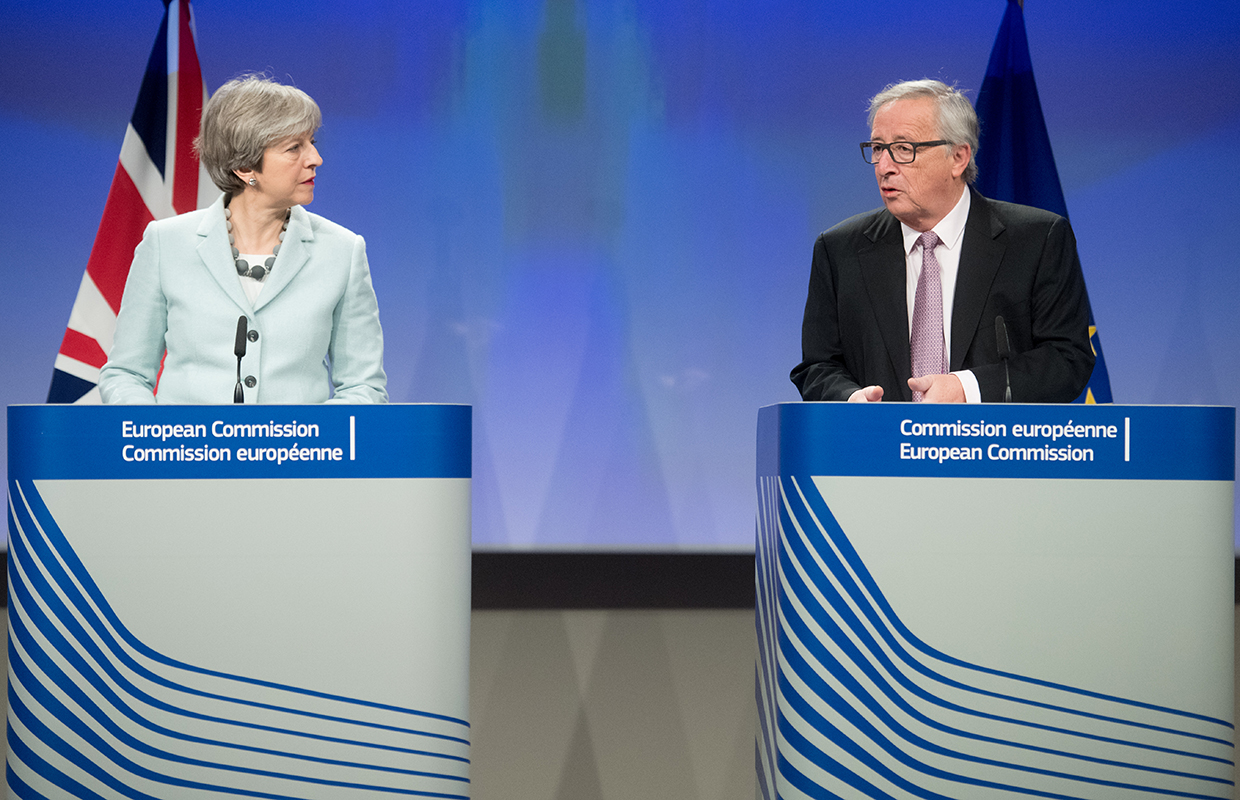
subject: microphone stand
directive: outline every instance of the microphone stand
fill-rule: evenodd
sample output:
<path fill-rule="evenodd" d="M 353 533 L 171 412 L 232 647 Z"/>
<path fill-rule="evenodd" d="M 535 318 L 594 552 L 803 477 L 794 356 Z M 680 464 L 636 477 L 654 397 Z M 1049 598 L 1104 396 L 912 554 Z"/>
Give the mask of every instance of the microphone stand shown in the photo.
<path fill-rule="evenodd" d="M 1009 361 L 1011 354 L 1010 343 L 1005 321 L 1002 316 L 997 316 L 995 320 L 995 327 L 998 355 L 1005 365 L 1005 394 L 1004 403 L 1012 402 Z"/>
<path fill-rule="evenodd" d="M 244 393 L 241 375 L 242 367 L 242 360 L 246 353 L 247 345 L 247 317 L 243 315 L 238 318 L 234 350 L 237 360 L 237 379 L 234 391 L 233 404 L 244 404 Z"/>

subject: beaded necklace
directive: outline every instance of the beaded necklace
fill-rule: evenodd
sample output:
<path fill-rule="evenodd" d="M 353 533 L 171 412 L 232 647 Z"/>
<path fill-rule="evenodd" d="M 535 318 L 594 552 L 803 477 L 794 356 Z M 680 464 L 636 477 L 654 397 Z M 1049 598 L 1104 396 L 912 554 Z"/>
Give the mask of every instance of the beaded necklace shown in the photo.
<path fill-rule="evenodd" d="M 225 207 L 224 212 L 229 241 L 232 255 L 238 275 L 244 277 L 249 277 L 262 282 L 271 271 L 273 267 L 285 236 L 291 216 L 291 207 L 286 213 L 281 231 L 278 236 L 280 242 L 274 246 L 272 256 L 266 258 L 264 264 L 251 266 L 248 262 L 240 257 L 240 253 L 235 244 L 235 239 L 232 232 L 231 213 L 230 209 Z"/>

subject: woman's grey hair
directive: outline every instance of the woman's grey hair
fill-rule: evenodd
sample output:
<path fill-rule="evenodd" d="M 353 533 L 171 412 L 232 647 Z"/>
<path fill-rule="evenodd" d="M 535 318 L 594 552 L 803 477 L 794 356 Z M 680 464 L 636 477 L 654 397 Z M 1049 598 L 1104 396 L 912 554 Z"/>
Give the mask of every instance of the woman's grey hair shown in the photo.
<path fill-rule="evenodd" d="M 316 103 L 300 89 L 279 83 L 263 74 L 246 74 L 225 83 L 208 100 L 203 110 L 200 132 L 194 143 L 195 150 L 214 184 L 230 197 L 244 191 L 245 183 L 235 174 L 235 170 L 261 170 L 264 153 L 268 147 L 290 136 L 311 135 L 321 126 L 321 112 Z"/>
<path fill-rule="evenodd" d="M 972 185 L 977 176 L 976 156 L 979 146 L 979 122 L 972 104 L 960 91 L 938 80 L 922 79 L 891 84 L 872 98 L 869 105 L 868 121 L 872 130 L 876 114 L 882 107 L 898 100 L 922 97 L 935 99 L 937 113 L 938 135 L 956 145 L 968 144 L 971 149 L 971 159 L 963 175 L 965 182 Z"/>

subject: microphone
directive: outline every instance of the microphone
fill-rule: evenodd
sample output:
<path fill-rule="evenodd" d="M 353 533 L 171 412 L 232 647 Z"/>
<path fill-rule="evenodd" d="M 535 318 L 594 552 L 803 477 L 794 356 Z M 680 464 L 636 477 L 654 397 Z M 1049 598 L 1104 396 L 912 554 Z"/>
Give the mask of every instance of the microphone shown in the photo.
<path fill-rule="evenodd" d="M 247 341 L 247 319 L 246 315 L 241 315 L 238 320 L 237 325 L 234 352 L 237 358 L 237 381 L 235 385 L 233 403 L 238 404 L 244 404 L 243 386 L 241 376 L 241 370 L 242 358 L 246 355 Z"/>
<path fill-rule="evenodd" d="M 995 318 L 995 328 L 998 356 L 1003 361 L 1005 368 L 1005 397 L 1004 402 L 1010 403 L 1012 400 L 1010 379 L 1009 362 L 1011 351 L 1009 337 L 1004 318 L 1000 315 Z"/>

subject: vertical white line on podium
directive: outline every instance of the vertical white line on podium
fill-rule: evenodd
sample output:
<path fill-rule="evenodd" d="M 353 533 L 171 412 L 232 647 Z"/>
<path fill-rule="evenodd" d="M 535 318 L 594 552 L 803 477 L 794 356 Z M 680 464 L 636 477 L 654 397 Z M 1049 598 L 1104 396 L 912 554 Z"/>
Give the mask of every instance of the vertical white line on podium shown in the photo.
<path fill-rule="evenodd" d="M 1124 454 L 1125 463 L 1130 461 L 1130 418 L 1125 416 L 1125 431 Z"/>
<path fill-rule="evenodd" d="M 355 440 L 356 434 L 355 416 L 350 415 L 350 459 L 351 461 L 355 460 L 356 450 L 356 444 Z"/>

